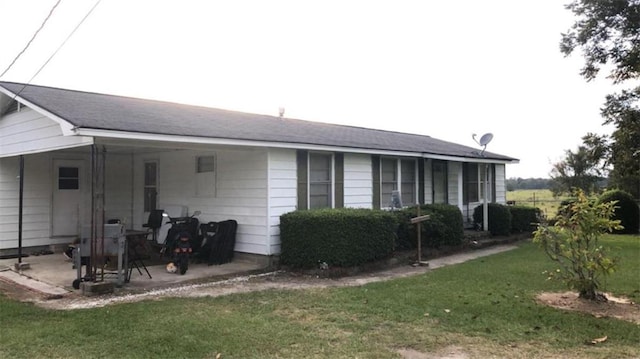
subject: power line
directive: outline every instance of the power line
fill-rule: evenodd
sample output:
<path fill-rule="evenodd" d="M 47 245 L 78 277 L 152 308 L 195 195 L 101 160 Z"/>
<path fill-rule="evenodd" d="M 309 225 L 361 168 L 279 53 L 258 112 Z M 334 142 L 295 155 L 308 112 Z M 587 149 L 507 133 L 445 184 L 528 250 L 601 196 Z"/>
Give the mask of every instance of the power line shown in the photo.
<path fill-rule="evenodd" d="M 71 32 L 59 46 L 45 62 L 38 70 L 30 79 L 27 83 L 28 85 L 37 76 L 52 59 L 73 35 L 99 4 L 102 0 L 98 0 Z"/>
<path fill-rule="evenodd" d="M 34 40 L 39 32 L 40 32 L 47 22 L 52 15 L 54 11 L 60 3 L 63 0 L 58 0 L 54 5 L 40 26 L 32 36 L 31 38 L 22 50 L 17 55 L 4 71 L 0 75 L 0 77 L 4 76 L 11 68 L 22 54 L 24 53 Z"/>
<path fill-rule="evenodd" d="M 13 100 L 20 95 L 20 94 L 33 80 L 44 68 L 52 59 L 66 43 L 76 31 L 88 17 L 98 5 L 102 0 L 98 0 L 71 32 L 46 61 L 38 70 L 27 82 L 23 84 L 20 90 L 16 92 L 12 99 Z M 58 3 L 61 1 L 59 0 Z"/>

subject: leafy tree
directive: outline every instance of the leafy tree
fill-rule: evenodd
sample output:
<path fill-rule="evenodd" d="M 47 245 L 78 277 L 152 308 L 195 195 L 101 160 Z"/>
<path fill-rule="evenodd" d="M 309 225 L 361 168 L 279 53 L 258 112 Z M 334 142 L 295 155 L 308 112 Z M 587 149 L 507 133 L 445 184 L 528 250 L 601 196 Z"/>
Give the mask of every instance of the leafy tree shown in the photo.
<path fill-rule="evenodd" d="M 576 0 L 566 6 L 577 18 L 570 30 L 561 37 L 560 49 L 565 55 L 569 55 L 576 49 L 581 49 L 586 63 L 579 73 L 589 81 L 595 79 L 604 66 L 610 66 L 608 77 L 615 84 L 638 79 L 640 75 L 640 0 Z M 612 124 L 616 127 L 611 136 L 611 142 L 608 146 L 609 163 L 613 166 L 611 173 L 612 184 L 633 194 L 636 198 L 640 198 L 640 108 L 637 104 L 640 100 L 640 86 L 630 90 L 625 90 L 620 93 L 607 96 L 601 115 L 605 118 L 604 124 Z"/>
<path fill-rule="evenodd" d="M 578 190 L 576 194 L 576 200 L 560 209 L 561 213 L 553 227 L 541 223 L 534 233 L 533 241 L 539 244 L 545 251 L 549 258 L 558 263 L 559 268 L 554 271 L 548 271 L 549 278 L 559 279 L 565 282 L 569 288 L 577 290 L 581 298 L 606 301 L 606 297 L 597 291 L 600 287 L 600 277 L 614 272 L 617 264 L 615 260 L 607 256 L 606 249 L 598 243 L 602 233 L 620 229 L 620 221 L 611 219 L 614 212 L 614 202 L 596 203 L 590 201 L 582 191 Z"/>
<path fill-rule="evenodd" d="M 640 105 L 640 87 L 630 91 L 622 91 L 622 93 L 608 96 L 604 107 L 602 113 L 605 118 L 605 124 L 613 123 L 616 127 L 611 136 L 612 142 L 609 147 L 610 158 L 609 161 L 613 166 L 610 176 L 611 181 L 614 186 L 622 189 L 631 194 L 636 198 L 640 198 Z M 640 67 L 640 61 L 637 66 Z"/>
<path fill-rule="evenodd" d="M 574 189 L 580 189 L 588 194 L 598 191 L 598 185 L 602 178 L 608 172 L 607 163 L 608 146 L 606 137 L 590 133 L 583 137 L 583 145 L 579 146 L 576 152 L 569 150 L 565 151 L 565 159 L 557 163 L 553 164 L 551 175 L 553 183 L 551 187 L 554 194 L 569 193 Z"/>

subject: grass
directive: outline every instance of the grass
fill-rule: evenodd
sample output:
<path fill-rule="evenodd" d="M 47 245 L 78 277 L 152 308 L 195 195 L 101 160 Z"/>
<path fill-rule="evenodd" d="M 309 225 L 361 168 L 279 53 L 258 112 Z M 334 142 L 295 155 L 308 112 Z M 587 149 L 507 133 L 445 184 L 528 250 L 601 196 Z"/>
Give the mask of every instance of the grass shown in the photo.
<path fill-rule="evenodd" d="M 561 201 L 567 199 L 567 196 L 554 197 L 551 191 L 547 189 L 538 189 L 534 190 L 524 190 L 508 191 L 505 198 L 509 201 L 516 201 L 516 205 L 528 206 L 540 208 L 547 217 L 553 217 L 557 212 Z"/>
<path fill-rule="evenodd" d="M 103 308 L 69 311 L 52 311 L 0 297 L 0 323 L 2 323 L 0 357 L 29 358 L 215 358 L 218 352 L 225 358 L 398 358 L 397 349 L 410 348 L 423 352 L 433 352 L 454 345 L 473 357 L 639 357 L 640 326 L 610 318 L 597 318 L 584 314 L 557 310 L 537 304 L 533 298 L 541 291 L 565 291 L 561 283 L 547 281 L 542 272 L 554 266 L 533 243 L 525 243 L 515 250 L 432 271 L 422 275 L 357 287 L 303 290 L 274 290 L 200 299 L 170 298 L 164 300 L 115 305 Z M 609 277 L 606 289 L 619 296 L 627 296 L 640 303 L 640 284 L 638 280 L 640 269 L 640 236 L 607 236 L 605 242 L 621 260 L 620 270 Z M 597 346 L 584 345 L 585 341 L 608 335 L 609 340 Z"/>

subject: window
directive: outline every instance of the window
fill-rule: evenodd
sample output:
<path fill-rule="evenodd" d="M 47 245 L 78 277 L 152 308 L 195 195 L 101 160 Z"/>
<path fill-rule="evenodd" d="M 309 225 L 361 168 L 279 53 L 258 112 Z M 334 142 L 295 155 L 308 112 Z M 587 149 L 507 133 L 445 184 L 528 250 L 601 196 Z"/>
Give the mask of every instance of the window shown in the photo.
<path fill-rule="evenodd" d="M 216 165 L 215 156 L 200 156 L 196 158 L 196 196 L 212 197 L 215 196 L 216 188 L 215 165 Z"/>
<path fill-rule="evenodd" d="M 413 159 L 406 159 L 400 160 L 393 158 L 380 158 L 380 207 L 385 208 L 392 207 L 392 192 L 399 189 L 402 206 L 416 204 L 417 198 L 417 180 L 416 161 Z"/>
<path fill-rule="evenodd" d="M 153 161 L 154 162 L 144 162 L 144 212 L 151 212 L 152 210 L 157 209 L 157 162 Z"/>
<path fill-rule="evenodd" d="M 332 208 L 332 154 L 309 153 L 309 208 Z"/>
<path fill-rule="evenodd" d="M 398 189 L 397 178 L 398 180 L 397 171 L 397 161 L 394 159 L 386 158 L 382 158 L 381 163 L 381 203 L 382 207 L 392 207 L 392 192 Z"/>
<path fill-rule="evenodd" d="M 465 166 L 463 166 L 464 176 L 464 188 L 466 192 L 465 203 L 474 202 L 478 202 L 480 198 L 479 195 L 478 171 L 478 167 L 476 163 L 465 163 Z"/>
<path fill-rule="evenodd" d="M 297 208 L 302 209 L 325 208 L 340 208 L 344 207 L 344 153 L 313 152 L 311 153 L 305 150 L 297 150 L 296 155 L 297 197 Z"/>
<path fill-rule="evenodd" d="M 464 179 L 464 189 L 465 193 L 464 200 L 465 203 L 480 202 L 484 201 L 485 195 L 485 184 L 488 174 L 488 192 L 487 197 L 489 201 L 493 201 L 493 194 L 494 180 L 492 174 L 493 165 L 481 163 L 466 163 L 463 165 Z"/>
<path fill-rule="evenodd" d="M 432 165 L 432 171 L 433 193 L 433 203 L 448 203 L 447 166 L 447 162 L 438 160 L 433 160 Z"/>
<path fill-rule="evenodd" d="M 213 156 L 203 156 L 201 157 L 197 157 L 197 173 L 215 172 L 215 157 Z"/>
<path fill-rule="evenodd" d="M 416 204 L 416 164 L 415 160 L 401 160 L 401 174 L 400 178 L 401 184 L 401 194 L 402 202 L 404 206 Z"/>
<path fill-rule="evenodd" d="M 58 167 L 58 190 L 79 190 L 79 167 Z"/>

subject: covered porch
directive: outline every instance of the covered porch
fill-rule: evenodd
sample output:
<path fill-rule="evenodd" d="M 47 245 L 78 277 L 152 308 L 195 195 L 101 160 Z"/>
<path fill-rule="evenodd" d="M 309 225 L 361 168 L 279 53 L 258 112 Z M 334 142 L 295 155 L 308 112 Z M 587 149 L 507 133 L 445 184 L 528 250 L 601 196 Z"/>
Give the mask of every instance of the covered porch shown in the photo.
<path fill-rule="evenodd" d="M 115 288 L 115 294 L 139 293 L 146 291 L 197 283 L 212 282 L 266 271 L 266 267 L 255 261 L 241 256 L 229 263 L 218 265 L 212 265 L 192 263 L 187 272 L 183 275 L 167 272 L 164 264 L 149 262 L 148 268 L 151 279 L 142 267 L 140 272 L 134 267 L 129 282 L 124 286 Z M 13 258 L 5 259 L 0 259 L 0 280 L 6 280 L 50 296 L 58 296 L 73 295 L 81 292 L 74 289 L 72 284 L 77 277 L 77 272 L 61 253 L 30 255 L 22 260 L 28 263 L 30 268 L 22 271 L 16 271 L 14 265 L 18 259 Z M 103 281 L 115 283 L 117 277 L 107 270 Z"/>

